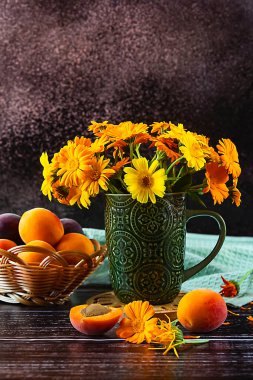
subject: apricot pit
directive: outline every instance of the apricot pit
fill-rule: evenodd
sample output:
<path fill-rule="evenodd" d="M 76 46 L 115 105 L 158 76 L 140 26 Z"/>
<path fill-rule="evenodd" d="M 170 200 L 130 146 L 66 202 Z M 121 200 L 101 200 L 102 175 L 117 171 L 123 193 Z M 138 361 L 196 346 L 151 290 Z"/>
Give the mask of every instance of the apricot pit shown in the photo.
<path fill-rule="evenodd" d="M 87 335 L 100 335 L 106 332 L 112 328 L 119 320 L 123 313 L 122 308 L 117 308 L 104 306 L 100 304 L 91 304 L 89 305 L 85 304 L 77 306 L 71 308 L 69 317 L 72 325 L 78 331 Z"/>

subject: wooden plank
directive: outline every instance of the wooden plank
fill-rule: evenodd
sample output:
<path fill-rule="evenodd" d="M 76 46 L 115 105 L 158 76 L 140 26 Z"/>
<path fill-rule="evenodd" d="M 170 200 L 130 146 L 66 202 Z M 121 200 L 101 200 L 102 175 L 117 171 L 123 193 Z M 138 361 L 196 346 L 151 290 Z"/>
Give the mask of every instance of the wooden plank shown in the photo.
<path fill-rule="evenodd" d="M 253 342 L 235 342 L 231 341 L 221 342 L 212 342 L 202 345 L 189 346 L 179 353 L 179 360 L 171 353 L 164 357 L 160 351 L 149 350 L 147 345 L 136 345 L 124 343 L 99 344 L 95 343 L 85 343 L 78 342 L 55 342 L 51 343 L 43 342 L 37 342 L 33 344 L 30 342 L 19 344 L 19 342 L 1 342 L 0 351 L 0 379 L 69 379 L 96 379 L 100 380 L 115 379 L 194 379 L 218 379 L 222 377 L 232 379 L 252 379 Z"/>

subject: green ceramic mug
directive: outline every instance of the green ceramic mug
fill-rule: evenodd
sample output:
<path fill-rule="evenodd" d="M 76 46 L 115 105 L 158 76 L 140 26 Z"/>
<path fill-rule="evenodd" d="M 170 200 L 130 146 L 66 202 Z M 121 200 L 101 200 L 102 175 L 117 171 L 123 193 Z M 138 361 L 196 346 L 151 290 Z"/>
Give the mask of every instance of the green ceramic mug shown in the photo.
<path fill-rule="evenodd" d="M 186 210 L 184 192 L 167 194 L 162 198 L 158 198 L 155 204 L 150 203 L 142 204 L 132 199 L 131 194 L 106 194 L 105 224 L 106 240 L 108 251 L 110 274 L 113 290 L 121 302 L 126 303 L 136 300 L 147 300 L 154 304 L 165 304 L 173 301 L 179 292 L 183 282 L 191 277 L 208 265 L 218 253 L 224 241 L 226 234 L 226 226 L 224 220 L 218 213 L 206 210 Z M 186 223 L 192 217 L 207 216 L 215 219 L 219 226 L 219 238 L 211 253 L 202 261 L 193 267 L 185 270 L 184 265 L 186 234 Z"/>

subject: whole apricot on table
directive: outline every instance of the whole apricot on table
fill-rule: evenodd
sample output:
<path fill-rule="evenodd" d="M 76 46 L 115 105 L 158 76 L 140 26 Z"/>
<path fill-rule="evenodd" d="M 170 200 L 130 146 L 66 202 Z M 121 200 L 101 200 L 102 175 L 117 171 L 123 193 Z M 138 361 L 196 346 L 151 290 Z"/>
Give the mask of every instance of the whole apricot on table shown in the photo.
<path fill-rule="evenodd" d="M 50 254 L 45 252 L 43 253 L 34 251 L 26 251 L 18 253 L 18 257 L 19 257 L 27 264 L 39 265 L 39 264 Z M 28 243 L 27 242 L 27 246 L 32 246 L 39 247 L 43 248 L 52 252 L 55 252 L 55 248 L 48 243 L 40 240 L 35 240 Z M 52 262 L 55 263 L 55 261 Z"/>
<path fill-rule="evenodd" d="M 227 307 L 225 302 L 222 296 L 218 293 L 210 289 L 200 288 L 191 291 L 183 296 L 179 302 L 177 310 L 177 317 L 182 326 L 188 330 L 194 332 L 208 332 L 217 329 L 224 322 L 227 317 Z"/>
<path fill-rule="evenodd" d="M 33 208 L 23 213 L 20 220 L 19 225 L 19 233 L 22 239 L 26 244 L 34 240 L 39 240 L 47 242 L 53 246 L 58 243 L 64 234 L 64 229 L 59 217 L 49 210 L 44 208 Z"/>
<path fill-rule="evenodd" d="M 89 305 L 86 304 L 77 306 L 71 308 L 69 316 L 70 317 L 70 321 L 73 327 L 80 332 L 89 335 L 100 335 L 110 330 L 119 320 L 123 313 L 122 309 L 120 308 L 109 307 L 98 304 L 93 304 Z"/>
<path fill-rule="evenodd" d="M 95 252 L 94 246 L 92 242 L 89 238 L 84 235 L 77 233 L 67 233 L 69 234 L 65 234 L 55 247 L 56 251 L 78 251 L 78 252 L 90 255 Z M 73 258 L 70 253 L 69 255 L 65 257 L 69 264 L 74 264 L 75 266 L 80 259 L 76 258 L 73 254 Z"/>
<path fill-rule="evenodd" d="M 22 216 L 12 213 L 2 213 L 4 214 L 0 214 L 0 238 L 3 239 L 7 239 L 13 241 L 17 244 L 23 244 L 22 240 L 19 233 L 19 224 L 21 217 Z"/>

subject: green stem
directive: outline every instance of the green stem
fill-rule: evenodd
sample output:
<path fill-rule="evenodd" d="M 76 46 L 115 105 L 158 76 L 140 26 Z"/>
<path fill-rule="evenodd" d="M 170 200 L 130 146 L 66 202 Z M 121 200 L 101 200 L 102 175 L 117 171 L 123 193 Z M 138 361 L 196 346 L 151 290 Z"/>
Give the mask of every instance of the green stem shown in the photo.
<path fill-rule="evenodd" d="M 122 194 L 121 193 L 114 185 L 110 184 L 108 184 L 108 188 L 111 192 L 111 193 L 115 194 L 114 193 L 118 194 Z"/>
<path fill-rule="evenodd" d="M 140 158 L 141 156 L 139 151 L 140 145 L 141 144 L 138 144 L 135 149 L 136 151 L 137 157 Z"/>
<path fill-rule="evenodd" d="M 179 179 L 182 175 L 183 171 L 185 168 L 186 167 L 182 166 L 177 176 Z"/>
<path fill-rule="evenodd" d="M 242 285 L 241 284 L 248 276 L 250 274 L 253 272 L 253 269 L 252 269 L 248 271 L 242 278 L 238 283 L 238 285 Z"/>
<path fill-rule="evenodd" d="M 168 174 L 173 167 L 180 161 L 185 157 L 183 156 L 180 157 L 173 162 L 169 167 L 166 172 L 167 176 Z"/>
<path fill-rule="evenodd" d="M 203 186 L 203 184 L 198 184 L 200 185 L 195 185 L 191 186 L 191 189 L 196 189 L 204 187 Z"/>

